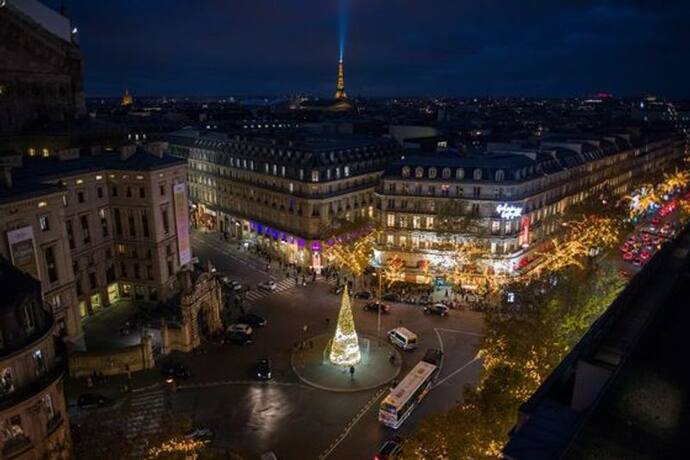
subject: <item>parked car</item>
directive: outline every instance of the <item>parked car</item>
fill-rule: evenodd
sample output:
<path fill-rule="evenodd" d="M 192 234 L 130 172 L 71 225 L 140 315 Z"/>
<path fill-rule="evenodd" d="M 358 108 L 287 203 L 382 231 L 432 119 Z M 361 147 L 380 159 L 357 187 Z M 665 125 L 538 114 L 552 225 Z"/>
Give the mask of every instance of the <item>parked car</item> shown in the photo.
<path fill-rule="evenodd" d="M 362 307 L 364 311 L 369 311 L 378 312 L 378 311 L 380 307 L 381 313 L 389 313 L 391 309 L 391 306 L 387 304 L 383 303 L 375 302 L 371 302 L 367 303 Z"/>
<path fill-rule="evenodd" d="M 393 459 L 402 452 L 402 439 L 398 436 L 394 436 L 383 444 L 374 458 L 374 460 L 384 460 Z"/>
<path fill-rule="evenodd" d="M 261 358 L 258 362 L 256 368 L 257 378 L 264 380 L 268 380 L 272 378 L 272 364 L 270 360 L 266 358 Z"/>
<path fill-rule="evenodd" d="M 113 402 L 113 399 L 99 394 L 89 393 L 85 393 L 78 396 L 77 404 L 79 408 L 86 408 L 103 407 Z"/>
<path fill-rule="evenodd" d="M 235 291 L 239 291 L 243 290 L 243 288 L 242 284 L 235 280 L 230 280 L 226 277 L 223 281 L 226 286 L 230 289 Z"/>
<path fill-rule="evenodd" d="M 210 441 L 213 437 L 213 431 L 208 428 L 196 428 L 185 434 L 185 438 L 188 439 L 204 441 Z"/>
<path fill-rule="evenodd" d="M 238 322 L 246 324 L 252 327 L 264 327 L 267 323 L 266 319 L 256 314 L 248 313 L 243 315 L 238 318 Z"/>
<path fill-rule="evenodd" d="M 425 354 L 421 361 L 423 361 L 436 366 L 440 366 L 442 359 L 443 355 L 443 351 L 433 348 L 431 348 L 426 350 Z"/>
<path fill-rule="evenodd" d="M 430 306 L 424 307 L 423 312 L 430 315 L 438 315 L 443 317 L 448 316 L 450 308 L 442 304 L 435 304 Z"/>
<path fill-rule="evenodd" d="M 259 289 L 261 289 L 270 291 L 274 291 L 277 289 L 277 285 L 274 281 L 270 280 L 269 281 L 263 282 L 258 284 Z"/>
<path fill-rule="evenodd" d="M 400 297 L 399 294 L 395 293 L 386 293 L 382 295 L 382 300 L 394 302 L 398 302 L 400 301 Z"/>
<path fill-rule="evenodd" d="M 244 323 L 236 323 L 229 326 L 228 325 L 227 332 L 230 332 L 228 333 L 237 332 L 242 333 L 248 335 L 252 335 L 253 331 L 252 327 L 248 324 Z"/>
<path fill-rule="evenodd" d="M 368 291 L 361 291 L 356 293 L 355 293 L 354 297 L 357 299 L 369 300 L 370 299 L 373 297 L 372 293 Z"/>
<path fill-rule="evenodd" d="M 191 375 L 188 369 L 184 366 L 182 364 L 170 362 L 167 362 L 162 365 L 161 370 L 163 377 L 166 382 L 171 382 L 176 379 L 179 380 L 181 379 L 184 380 L 188 379 Z"/>
<path fill-rule="evenodd" d="M 229 332 L 226 337 L 227 342 L 240 345 L 247 345 L 253 342 L 250 335 L 240 332 L 235 331 L 233 332 Z"/>

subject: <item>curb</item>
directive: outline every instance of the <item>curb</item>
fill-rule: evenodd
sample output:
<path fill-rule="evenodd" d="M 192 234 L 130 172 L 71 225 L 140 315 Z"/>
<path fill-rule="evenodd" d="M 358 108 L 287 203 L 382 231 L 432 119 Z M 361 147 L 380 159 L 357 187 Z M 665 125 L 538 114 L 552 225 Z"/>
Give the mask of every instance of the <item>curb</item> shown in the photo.
<path fill-rule="evenodd" d="M 389 379 L 377 384 L 364 387 L 352 388 L 332 388 L 316 383 L 315 383 L 308 379 L 303 377 L 296 369 L 294 361 L 296 352 L 292 351 L 290 358 L 290 365 L 293 372 L 302 382 L 308 385 L 321 390 L 338 393 L 350 393 L 373 390 L 387 384 L 399 376 L 399 375 L 402 370 L 402 357 L 398 351 L 386 343 L 385 345 L 394 351 L 399 357 L 401 363 L 398 367 L 394 375 Z M 372 337 L 365 335 L 361 335 L 371 340 Z M 323 335 L 331 335 L 329 334 L 320 334 Z"/>

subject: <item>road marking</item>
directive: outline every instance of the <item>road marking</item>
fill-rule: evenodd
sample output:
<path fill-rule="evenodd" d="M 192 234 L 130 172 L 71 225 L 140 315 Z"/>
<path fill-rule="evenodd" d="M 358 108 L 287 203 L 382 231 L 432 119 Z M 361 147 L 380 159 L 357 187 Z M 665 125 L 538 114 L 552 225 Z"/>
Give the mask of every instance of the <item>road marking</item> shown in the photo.
<path fill-rule="evenodd" d="M 328 457 L 335 449 L 348 435 L 352 429 L 358 422 L 365 413 L 369 411 L 372 406 L 385 394 L 387 390 L 386 388 L 382 388 L 370 399 L 347 425 L 344 430 L 326 450 L 319 455 L 318 459 L 322 460 Z"/>
<path fill-rule="evenodd" d="M 459 373 L 467 367 L 473 363 L 479 360 L 479 356 L 478 355 L 464 365 L 454 371 L 439 381 L 436 382 L 432 388 L 432 389 L 437 387 Z"/>
<path fill-rule="evenodd" d="M 452 329 L 442 328 L 435 328 L 436 331 L 441 331 L 455 333 L 473 336 L 479 337 L 483 337 L 486 335 L 482 334 L 468 331 Z"/>
<path fill-rule="evenodd" d="M 434 332 L 436 333 L 439 343 L 441 352 L 442 352 L 441 358 L 441 362 L 439 366 L 439 374 L 444 362 L 444 358 L 445 354 L 443 342 L 438 328 L 434 328 Z"/>
<path fill-rule="evenodd" d="M 290 386 L 313 390 L 313 387 L 291 382 L 265 381 L 241 380 L 229 380 L 225 381 L 218 381 L 192 384 L 178 385 L 177 390 L 189 390 L 198 389 L 216 386 L 243 385 L 265 385 L 286 386 Z"/>

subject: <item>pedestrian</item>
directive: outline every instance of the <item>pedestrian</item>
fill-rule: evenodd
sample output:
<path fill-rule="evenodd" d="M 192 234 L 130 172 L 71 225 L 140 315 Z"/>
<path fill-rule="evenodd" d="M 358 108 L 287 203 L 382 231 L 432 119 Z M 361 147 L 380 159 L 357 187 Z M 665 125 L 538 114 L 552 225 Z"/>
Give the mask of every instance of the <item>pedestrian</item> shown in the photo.
<path fill-rule="evenodd" d="M 355 369 L 354 366 L 350 366 L 349 371 L 351 379 L 352 381 L 354 378 Z"/>
<path fill-rule="evenodd" d="M 127 375 L 128 382 L 129 381 L 131 381 L 132 377 L 131 370 L 129 364 L 125 364 L 125 368 Z"/>
<path fill-rule="evenodd" d="M 447 288 L 445 290 L 445 297 L 448 298 L 449 296 L 449 292 Z"/>
<path fill-rule="evenodd" d="M 313 342 L 311 339 L 309 342 L 309 346 L 310 350 L 313 350 L 314 346 Z"/>

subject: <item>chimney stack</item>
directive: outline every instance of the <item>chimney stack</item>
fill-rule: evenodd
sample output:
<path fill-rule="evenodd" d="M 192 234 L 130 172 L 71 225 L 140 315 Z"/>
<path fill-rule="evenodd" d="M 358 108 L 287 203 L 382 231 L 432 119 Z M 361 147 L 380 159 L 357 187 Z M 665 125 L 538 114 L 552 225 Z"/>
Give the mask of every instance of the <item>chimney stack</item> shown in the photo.
<path fill-rule="evenodd" d="M 126 160 L 130 157 L 135 153 L 136 153 L 136 145 L 132 144 L 128 144 L 120 147 L 120 156 L 122 160 Z"/>
<path fill-rule="evenodd" d="M 168 142 L 156 141 L 158 142 L 153 142 L 146 144 L 145 148 L 146 152 L 157 157 L 162 158 L 165 153 L 168 149 Z"/>

